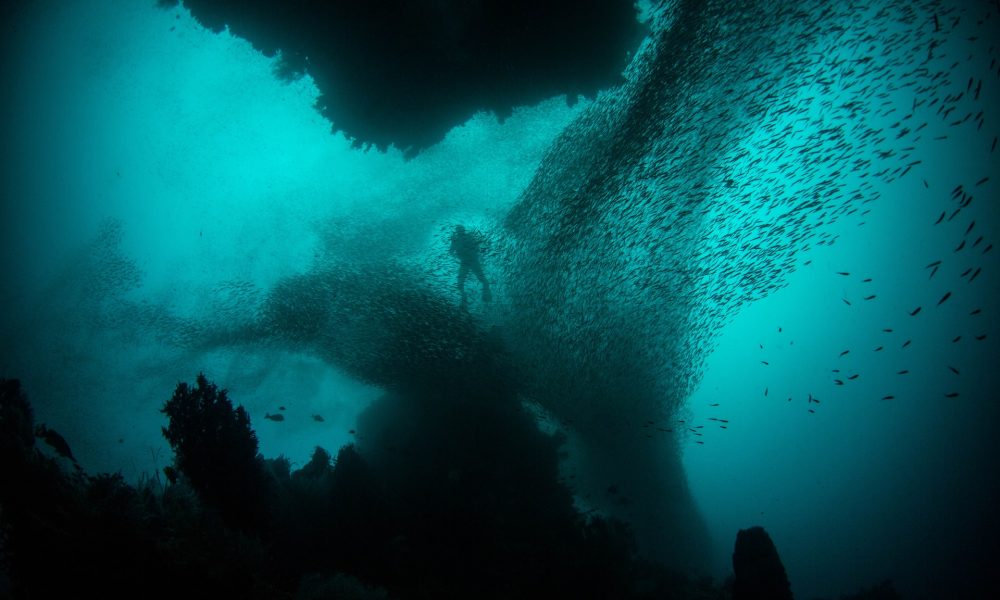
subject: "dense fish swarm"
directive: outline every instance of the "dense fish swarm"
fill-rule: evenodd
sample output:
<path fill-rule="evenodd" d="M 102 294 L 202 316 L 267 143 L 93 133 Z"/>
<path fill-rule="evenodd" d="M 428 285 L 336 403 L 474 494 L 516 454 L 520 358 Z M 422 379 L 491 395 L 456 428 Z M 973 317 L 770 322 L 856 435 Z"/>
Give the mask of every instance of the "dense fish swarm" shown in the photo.
<path fill-rule="evenodd" d="M 982 86 L 995 85 L 999 68 L 993 47 L 983 53 L 982 41 L 995 39 L 1000 18 L 995 5 L 962 6 L 947 2 L 781 2 L 739 3 L 681 0 L 659 12 L 650 37 L 631 66 L 627 84 L 603 96 L 560 136 L 505 224 L 511 248 L 503 277 L 511 310 L 512 335 L 526 364 L 544 365 L 533 380 L 551 411 L 579 418 L 586 396 L 621 407 L 619 380 L 639 376 L 646 393 L 637 412 L 660 417 L 674 412 L 696 383 L 716 333 L 742 307 L 781 288 L 811 247 L 835 244 L 838 223 L 853 218 L 860 225 L 885 186 L 917 169 L 945 128 L 982 128 L 985 119 Z M 951 198 L 942 198 L 951 220 L 969 205 L 973 198 L 959 185 Z M 631 372 L 623 377 L 610 377 L 619 366 Z M 605 427 L 603 405 L 596 412 Z"/>

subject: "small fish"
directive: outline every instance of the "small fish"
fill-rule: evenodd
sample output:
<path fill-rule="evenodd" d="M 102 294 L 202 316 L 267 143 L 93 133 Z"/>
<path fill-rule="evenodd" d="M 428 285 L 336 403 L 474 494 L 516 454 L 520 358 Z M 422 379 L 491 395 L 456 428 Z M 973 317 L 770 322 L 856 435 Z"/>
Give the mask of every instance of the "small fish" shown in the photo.
<path fill-rule="evenodd" d="M 760 361 L 763 365 L 768 366 L 769 366 L 769 362 L 763 360 Z"/>
<path fill-rule="evenodd" d="M 976 335 L 974 336 L 977 341 L 981 341 L 985 340 L 987 336 L 986 334 L 981 334 L 983 335 Z"/>
<path fill-rule="evenodd" d="M 959 393 L 955 392 L 949 392 L 951 393 L 946 393 L 945 396 L 947 398 L 955 398 L 959 396 Z"/>
<path fill-rule="evenodd" d="M 695 443 L 699 444 L 704 445 L 704 442 L 699 440 L 695 440 Z"/>
<path fill-rule="evenodd" d="M 867 278 L 862 280 L 863 283 L 867 283 L 872 282 L 872 278 Z"/>
<path fill-rule="evenodd" d="M 892 333 L 893 331 L 893 329 L 889 328 L 884 328 L 882 331 L 886 333 Z"/>
<path fill-rule="evenodd" d="M 879 346 L 873 350 L 875 351 L 873 352 L 878 352 L 883 350 L 884 347 L 883 346 Z"/>
<path fill-rule="evenodd" d="M 851 302 L 845 298 L 842 298 L 843 302 L 847 305 L 850 306 L 851 304 Z"/>
<path fill-rule="evenodd" d="M 910 372 L 906 369 L 904 369 L 897 372 L 898 375 L 904 375 L 909 373 Z"/>
<path fill-rule="evenodd" d="M 984 177 L 975 183 L 975 186 L 979 186 L 985 183 L 989 180 L 989 179 L 988 175 L 987 177 Z"/>
<path fill-rule="evenodd" d="M 941 260 L 937 260 L 925 266 L 925 268 L 931 268 L 940 265 L 942 261 Z"/>
<path fill-rule="evenodd" d="M 934 224 L 934 225 L 938 225 L 942 222 L 946 215 L 946 211 L 943 211 L 937 220 Z"/>
<path fill-rule="evenodd" d="M 948 369 L 952 371 L 954 374 L 958 375 L 960 374 L 958 370 L 958 369 L 955 368 L 951 366 L 948 366 Z"/>
<path fill-rule="evenodd" d="M 863 299 L 865 300 L 872 300 L 876 298 L 876 295 L 873 294 L 873 295 L 868 296 Z"/>
<path fill-rule="evenodd" d="M 269 413 L 265 413 L 265 419 L 271 420 L 276 422 L 280 422 L 285 420 L 284 416 L 280 414 L 275 414 L 273 415 Z"/>
<path fill-rule="evenodd" d="M 977 308 L 970 312 L 970 316 L 972 316 L 977 315 L 981 313 L 981 309 Z"/>
<path fill-rule="evenodd" d="M 842 380 L 836 379 L 835 381 L 834 379 L 834 384 L 840 386 L 844 385 L 844 383 Z"/>
<path fill-rule="evenodd" d="M 991 250 L 993 246 L 994 245 L 990 244 L 983 250 L 982 254 L 985 254 Z"/>
<path fill-rule="evenodd" d="M 983 240 L 983 236 L 980 235 L 973 243 L 971 247 L 973 248 L 977 247 L 982 240 Z"/>
<path fill-rule="evenodd" d="M 969 280 L 970 283 L 978 276 L 981 271 L 981 267 L 976 269 L 976 270 L 971 276 Z"/>
<path fill-rule="evenodd" d="M 895 396 L 891 395 L 887 395 L 883 397 L 882 400 L 890 400 L 895 399 Z"/>
<path fill-rule="evenodd" d="M 965 247 L 966 242 L 967 241 L 963 239 L 960 243 L 953 251 L 953 252 L 957 252 L 961 250 Z"/>
<path fill-rule="evenodd" d="M 837 272 L 838 275 L 845 276 L 850 276 L 850 273 L 848 272 Z"/>
<path fill-rule="evenodd" d="M 349 429 L 349 434 L 353 435 L 356 434 L 356 430 L 355 429 L 351 429 L 350 431 Z"/>
<path fill-rule="evenodd" d="M 932 270 L 928 278 L 928 279 L 932 279 L 934 275 L 938 272 L 938 268 L 936 265 Z"/>
<path fill-rule="evenodd" d="M 914 316 L 918 314 L 921 311 L 921 307 L 919 306 L 908 314 L 910 314 L 910 316 Z"/>
<path fill-rule="evenodd" d="M 968 235 L 974 227 L 975 225 L 975 220 L 973 220 L 968 227 L 964 235 Z"/>
<path fill-rule="evenodd" d="M 768 388 L 765 388 L 764 393 L 765 398 L 768 394 Z"/>
<path fill-rule="evenodd" d="M 815 410 L 813 409 L 808 409 L 808 412 L 811 413 L 815 413 Z"/>
<path fill-rule="evenodd" d="M 951 297 L 951 292 L 946 292 L 943 297 L 938 301 L 937 306 L 939 306 Z"/>
<path fill-rule="evenodd" d="M 848 377 L 849 380 L 854 380 L 858 378 L 859 376 L 859 374 L 854 374 Z"/>
<path fill-rule="evenodd" d="M 285 411 L 286 409 L 286 407 L 284 406 L 279 406 L 279 410 L 281 411 Z"/>
<path fill-rule="evenodd" d="M 958 336 L 956 336 L 952 341 L 952 343 L 956 343 L 960 340 L 962 336 L 960 335 Z"/>
<path fill-rule="evenodd" d="M 709 405 L 711 407 L 717 407 L 721 404 L 717 403 L 714 403 Z"/>
<path fill-rule="evenodd" d="M 839 357 L 842 357 L 846 355 L 851 351 L 849 350 L 843 350 L 839 355 Z"/>
<path fill-rule="evenodd" d="M 911 344 L 911 340 L 907 340 L 902 344 L 901 348 L 905 348 L 909 346 Z"/>
<path fill-rule="evenodd" d="M 325 420 L 322 416 L 318 414 L 315 414 L 311 417 L 314 421 L 319 422 L 324 422 Z"/>
<path fill-rule="evenodd" d="M 781 333 L 782 331 L 782 327 L 779 326 L 778 329 L 778 333 Z"/>

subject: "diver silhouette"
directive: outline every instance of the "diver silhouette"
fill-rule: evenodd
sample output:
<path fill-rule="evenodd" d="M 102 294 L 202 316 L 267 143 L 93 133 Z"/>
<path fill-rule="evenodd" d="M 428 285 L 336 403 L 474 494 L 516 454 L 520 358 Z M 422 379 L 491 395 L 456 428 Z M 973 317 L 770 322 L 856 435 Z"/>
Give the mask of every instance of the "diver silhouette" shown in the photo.
<path fill-rule="evenodd" d="M 480 258 L 482 242 L 478 235 L 467 232 L 463 225 L 457 225 L 451 237 L 450 253 L 459 259 L 460 264 L 457 283 L 461 298 L 461 308 L 467 308 L 468 304 L 465 288 L 465 281 L 470 271 L 482 283 L 482 301 L 491 302 L 491 293 L 489 284 L 483 272 Z"/>

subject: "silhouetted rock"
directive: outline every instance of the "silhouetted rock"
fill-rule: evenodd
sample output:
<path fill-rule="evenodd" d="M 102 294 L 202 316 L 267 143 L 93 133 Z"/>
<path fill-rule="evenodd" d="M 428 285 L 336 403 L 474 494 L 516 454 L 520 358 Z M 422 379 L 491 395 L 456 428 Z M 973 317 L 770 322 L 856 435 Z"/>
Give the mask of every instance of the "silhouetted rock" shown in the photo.
<path fill-rule="evenodd" d="M 793 596 L 785 570 L 774 544 L 767 532 L 760 526 L 738 531 L 733 558 L 735 577 L 733 588 L 733 600 L 791 600 Z"/>
<path fill-rule="evenodd" d="M 373 144 L 384 149 L 389 143 L 411 154 L 442 139 L 447 131 L 480 111 L 493 111 L 503 120 L 517 106 L 529 105 L 560 94 L 574 101 L 578 95 L 590 96 L 619 82 L 631 52 L 637 48 L 643 32 L 631 0 L 443 0 L 428 2 L 400 0 L 319 2 L 285 2 L 281 0 L 185 0 L 184 4 L 201 23 L 215 31 L 227 30 L 246 39 L 267 56 L 281 55 L 277 73 L 289 79 L 308 72 L 321 92 L 316 107 L 340 130 L 360 144 Z"/>

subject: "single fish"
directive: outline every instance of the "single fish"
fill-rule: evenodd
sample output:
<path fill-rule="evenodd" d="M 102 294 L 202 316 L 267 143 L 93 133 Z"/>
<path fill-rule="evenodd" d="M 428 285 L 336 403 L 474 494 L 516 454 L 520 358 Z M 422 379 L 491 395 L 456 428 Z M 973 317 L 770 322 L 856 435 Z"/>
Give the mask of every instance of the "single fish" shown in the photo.
<path fill-rule="evenodd" d="M 280 422 L 285 420 L 284 415 L 278 414 L 274 414 L 266 413 L 264 418 L 276 422 Z"/>
<path fill-rule="evenodd" d="M 951 297 L 951 292 L 948 292 L 938 301 L 937 306 L 939 306 Z"/>
<path fill-rule="evenodd" d="M 910 314 L 910 316 L 914 316 L 918 314 L 921 311 L 921 307 L 919 306 L 908 314 Z"/>
<path fill-rule="evenodd" d="M 322 416 L 318 414 L 314 414 L 313 416 L 312 414 L 312 419 L 317 422 L 324 422 L 325 420 Z"/>

